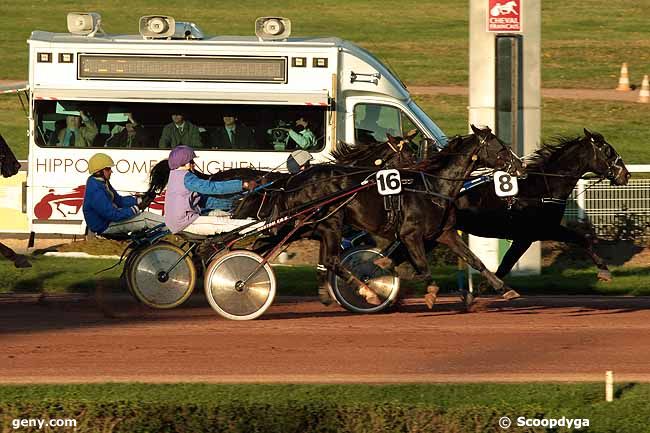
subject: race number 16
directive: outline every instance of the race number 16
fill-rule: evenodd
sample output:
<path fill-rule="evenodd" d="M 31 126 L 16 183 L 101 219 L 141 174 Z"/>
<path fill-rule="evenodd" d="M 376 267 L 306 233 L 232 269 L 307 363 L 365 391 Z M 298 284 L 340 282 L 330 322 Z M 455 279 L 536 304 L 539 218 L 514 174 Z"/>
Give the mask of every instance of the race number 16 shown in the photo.
<path fill-rule="evenodd" d="M 402 188 L 400 174 L 398 170 L 394 169 L 387 169 L 376 172 L 376 179 L 378 191 L 380 195 L 395 195 L 401 193 Z"/>
<path fill-rule="evenodd" d="M 504 171 L 496 171 L 494 174 L 494 182 L 495 192 L 498 197 L 507 197 L 514 196 L 518 194 L 518 187 L 517 178 L 512 176 Z"/>

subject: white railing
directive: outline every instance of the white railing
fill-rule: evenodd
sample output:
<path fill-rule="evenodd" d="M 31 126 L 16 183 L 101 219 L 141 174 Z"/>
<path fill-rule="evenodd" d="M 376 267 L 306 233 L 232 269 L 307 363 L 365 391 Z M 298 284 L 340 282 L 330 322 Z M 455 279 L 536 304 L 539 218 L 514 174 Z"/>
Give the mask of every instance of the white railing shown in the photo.
<path fill-rule="evenodd" d="M 614 240 L 618 239 L 631 240 L 637 240 L 650 237 L 650 179 L 634 179 L 634 173 L 650 173 L 650 165 L 627 165 L 628 169 L 633 175 L 627 186 L 613 186 L 607 181 L 599 182 L 595 180 L 581 179 L 573 192 L 566 209 L 565 220 L 589 223 L 600 238 Z"/>

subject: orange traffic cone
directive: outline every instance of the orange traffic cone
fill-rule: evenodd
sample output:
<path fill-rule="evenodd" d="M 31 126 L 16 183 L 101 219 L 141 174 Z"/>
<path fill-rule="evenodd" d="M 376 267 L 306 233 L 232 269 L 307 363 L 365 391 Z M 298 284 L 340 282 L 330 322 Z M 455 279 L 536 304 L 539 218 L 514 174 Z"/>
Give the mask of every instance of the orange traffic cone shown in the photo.
<path fill-rule="evenodd" d="M 650 101 L 650 83 L 648 79 L 648 75 L 644 75 L 640 92 L 638 102 L 643 103 L 649 103 Z"/>
<path fill-rule="evenodd" d="M 621 69 L 619 81 L 618 86 L 616 89 L 618 91 L 629 91 L 631 90 L 630 86 L 630 82 L 629 80 L 627 63 L 623 63 Z"/>

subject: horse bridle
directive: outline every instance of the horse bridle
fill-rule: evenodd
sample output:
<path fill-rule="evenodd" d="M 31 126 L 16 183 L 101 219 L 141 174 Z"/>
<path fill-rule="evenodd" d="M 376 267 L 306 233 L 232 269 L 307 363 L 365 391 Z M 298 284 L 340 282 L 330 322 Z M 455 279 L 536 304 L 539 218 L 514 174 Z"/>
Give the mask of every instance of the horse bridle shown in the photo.
<path fill-rule="evenodd" d="M 605 144 L 611 148 L 615 153 L 616 157 L 612 163 L 610 160 L 605 154 L 601 146 L 597 144 L 593 137 L 590 137 L 590 142 L 594 151 L 594 162 L 597 162 L 597 155 L 598 153 L 602 154 L 607 165 L 607 172 L 605 176 L 609 181 L 614 181 L 619 174 L 623 171 L 623 167 L 619 165 L 619 161 L 623 161 L 621 157 L 613 148 L 610 144 L 603 140 L 602 144 Z"/>
<path fill-rule="evenodd" d="M 506 158 L 502 158 L 501 154 L 504 150 L 507 151 L 510 157 L 505 163 L 503 167 L 496 170 L 501 170 L 505 171 L 510 174 L 514 174 L 511 171 L 514 165 L 514 161 L 520 159 L 509 146 L 507 146 L 501 142 L 498 138 L 492 134 L 486 134 L 486 136 L 479 136 L 479 145 L 476 150 L 472 156 L 472 160 L 475 161 L 478 159 L 478 155 L 481 150 L 484 150 L 486 157 L 490 155 L 489 154 L 487 149 L 488 143 L 488 139 L 492 135 L 502 147 L 502 149 L 498 151 L 496 157 L 497 161 L 501 161 Z"/>

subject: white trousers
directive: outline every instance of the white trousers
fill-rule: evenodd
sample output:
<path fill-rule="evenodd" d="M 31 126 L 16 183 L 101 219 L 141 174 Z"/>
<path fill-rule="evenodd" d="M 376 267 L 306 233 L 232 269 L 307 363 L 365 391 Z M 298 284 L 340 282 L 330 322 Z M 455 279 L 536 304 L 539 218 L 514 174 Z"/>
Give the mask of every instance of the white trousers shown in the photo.
<path fill-rule="evenodd" d="M 165 222 L 164 221 L 164 217 L 160 215 L 145 211 L 129 219 L 117 222 L 110 223 L 108 227 L 101 235 L 127 234 L 151 228 Z"/>
<path fill-rule="evenodd" d="M 197 235 L 206 236 L 231 231 L 254 221 L 253 219 L 231 219 L 229 213 L 221 210 L 211 210 L 208 215 L 199 217 L 190 225 L 184 229 L 181 233 L 187 233 Z"/>

